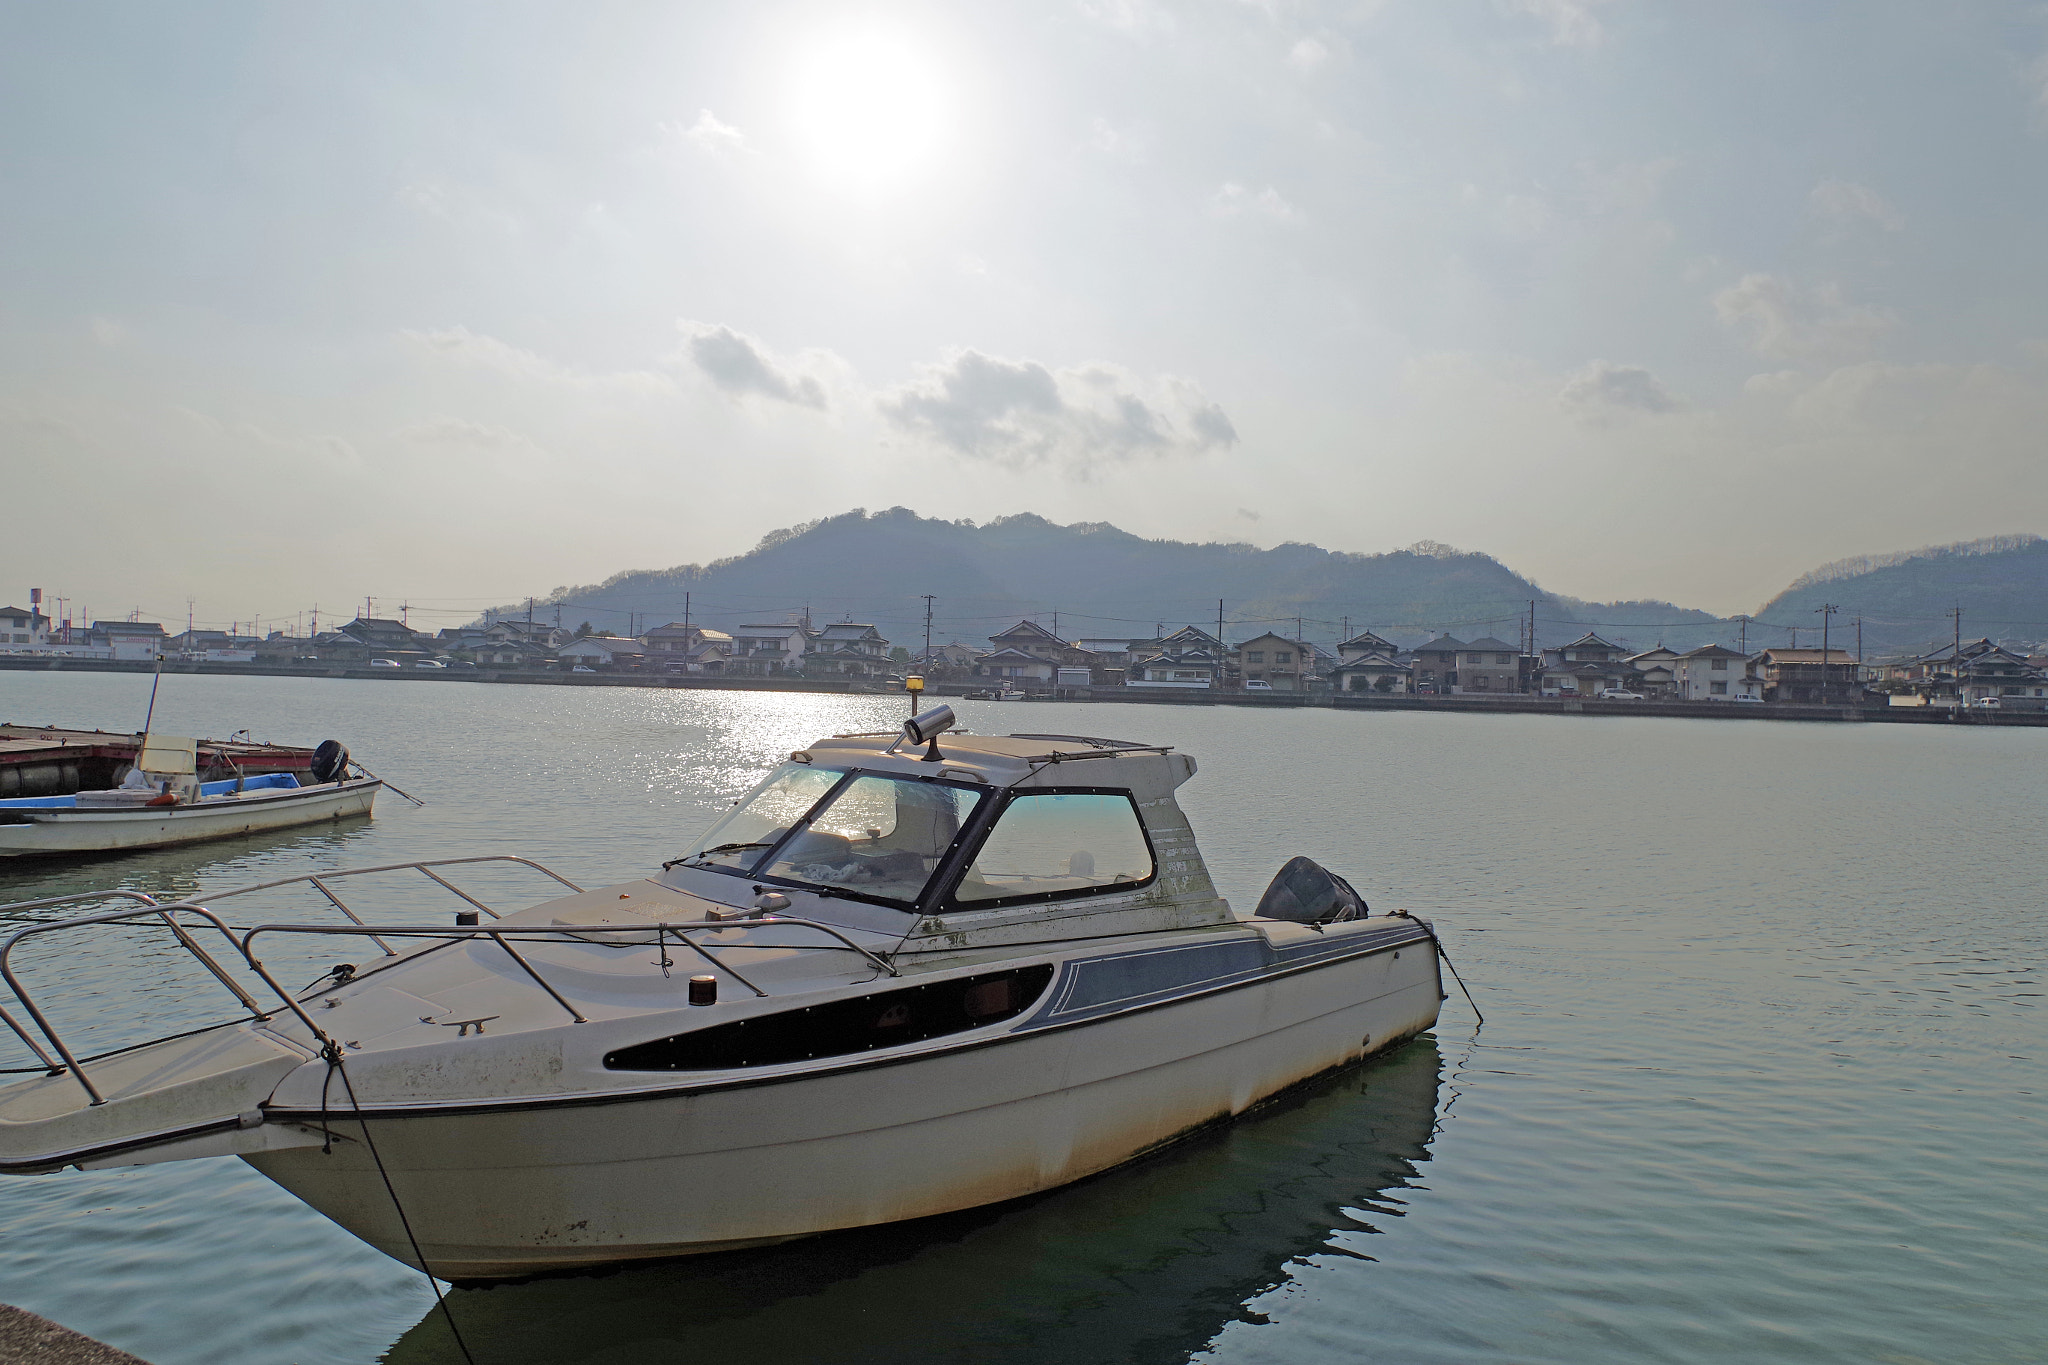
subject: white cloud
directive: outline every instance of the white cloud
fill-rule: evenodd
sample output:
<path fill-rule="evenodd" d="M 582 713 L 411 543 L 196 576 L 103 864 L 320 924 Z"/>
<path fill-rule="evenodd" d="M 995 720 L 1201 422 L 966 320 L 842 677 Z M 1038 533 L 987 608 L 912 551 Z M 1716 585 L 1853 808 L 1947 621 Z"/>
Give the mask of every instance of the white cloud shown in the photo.
<path fill-rule="evenodd" d="M 1604 420 L 1619 410 L 1658 414 L 1676 411 L 1682 405 L 1651 372 L 1643 368 L 1596 361 L 1569 379 L 1559 393 L 1560 402 L 1593 420 Z"/>
<path fill-rule="evenodd" d="M 1088 144 L 1096 151 L 1115 158 L 1130 161 L 1141 160 L 1151 148 L 1152 138 L 1149 129 L 1139 125 L 1119 127 L 1098 116 L 1093 121 Z"/>
<path fill-rule="evenodd" d="M 686 128 L 679 123 L 662 124 L 660 129 L 670 136 L 688 142 L 700 150 L 714 156 L 752 150 L 741 130 L 720 120 L 708 109 L 701 109 L 696 122 Z"/>
<path fill-rule="evenodd" d="M 758 341 L 720 325 L 689 322 L 680 324 L 687 337 L 685 347 L 691 363 L 721 391 L 736 399 L 756 396 L 821 410 L 827 407 L 826 391 L 819 379 L 773 357 Z"/>
<path fill-rule="evenodd" d="M 1712 302 L 1722 324 L 1743 335 L 1758 355 L 1777 360 L 1866 353 L 1899 324 L 1898 318 L 1890 309 L 1849 303 L 1838 285 L 1825 284 L 1805 289 L 1782 277 L 1754 272 L 1716 295 Z"/>
<path fill-rule="evenodd" d="M 459 326 L 429 330 L 405 329 L 398 334 L 404 343 L 434 358 L 528 382 L 587 390 L 614 389 L 650 394 L 666 392 L 674 388 L 670 381 L 651 371 L 644 370 L 594 374 L 572 369 L 533 352 Z"/>
<path fill-rule="evenodd" d="M 1109 28 L 1139 38 L 1171 35 L 1177 27 L 1173 14 L 1168 8 L 1154 0 L 1077 0 L 1076 8 L 1085 18 Z"/>
<path fill-rule="evenodd" d="M 1816 216 L 1839 225 L 1873 224 L 1889 233 L 1903 230 L 1904 220 L 1899 211 L 1874 190 L 1859 183 L 1831 178 L 1819 182 L 1809 195 L 1809 208 Z"/>
<path fill-rule="evenodd" d="M 876 407 L 888 422 L 960 454 L 1013 467 L 1054 463 L 1084 477 L 1094 467 L 1137 458 L 1192 455 L 1233 446 L 1239 438 L 1227 415 L 1190 383 L 1169 376 L 1146 381 L 1118 367 L 1100 363 L 1056 370 L 1031 360 L 1011 361 L 968 350 L 926 370 L 919 380 L 882 395 Z"/>
<path fill-rule="evenodd" d="M 1331 55 L 1329 47 L 1317 38 L 1306 37 L 1293 44 L 1287 59 L 1290 65 L 1304 72 L 1314 71 L 1324 65 Z"/>
<path fill-rule="evenodd" d="M 124 324 L 106 317 L 93 317 L 89 323 L 89 331 L 95 343 L 104 348 L 110 349 L 120 345 L 129 339 L 131 335 L 130 329 Z"/>
<path fill-rule="evenodd" d="M 1506 7 L 1511 12 L 1534 16 L 1549 26 L 1552 42 L 1558 46 L 1579 47 L 1597 47 L 1607 36 L 1595 10 L 1613 0 L 1506 0 Z"/>
<path fill-rule="evenodd" d="M 537 476 L 546 472 L 553 462 L 548 452 L 527 437 L 506 427 L 446 416 L 438 416 L 405 426 L 392 433 L 398 441 L 424 448 L 440 456 L 470 459 L 499 476 Z"/>
<path fill-rule="evenodd" d="M 1220 216 L 1259 215 L 1283 222 L 1295 222 L 1301 218 L 1300 211 L 1270 185 L 1256 192 L 1241 183 L 1231 181 L 1223 184 L 1210 199 L 1210 210 Z"/>

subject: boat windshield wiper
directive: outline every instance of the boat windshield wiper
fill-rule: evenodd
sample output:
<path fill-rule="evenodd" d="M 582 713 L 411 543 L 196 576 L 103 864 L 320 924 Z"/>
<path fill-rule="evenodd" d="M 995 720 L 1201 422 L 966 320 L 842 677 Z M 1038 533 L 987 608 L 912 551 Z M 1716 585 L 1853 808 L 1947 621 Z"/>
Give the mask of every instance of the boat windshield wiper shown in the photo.
<path fill-rule="evenodd" d="M 675 866 L 712 855 L 752 848 L 768 848 L 776 841 L 731 842 L 698 851 L 663 863 L 662 868 L 666 870 Z"/>
<path fill-rule="evenodd" d="M 826 898 L 841 898 L 882 905 L 891 909 L 908 910 L 912 908 L 899 899 L 861 892 L 838 886 L 800 882 L 792 882 L 787 885 Z"/>

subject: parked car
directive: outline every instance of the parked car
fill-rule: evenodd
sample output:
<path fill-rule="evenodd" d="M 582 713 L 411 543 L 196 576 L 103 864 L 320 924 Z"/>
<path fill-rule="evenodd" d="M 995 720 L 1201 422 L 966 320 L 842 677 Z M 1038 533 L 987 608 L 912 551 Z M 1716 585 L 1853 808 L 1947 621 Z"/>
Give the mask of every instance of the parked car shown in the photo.
<path fill-rule="evenodd" d="M 1763 704 L 1764 700 L 1761 696 L 1753 694 L 1734 694 L 1725 699 L 1730 702 L 1744 704 Z"/>
<path fill-rule="evenodd" d="M 443 670 L 447 668 L 447 663 L 434 659 L 422 659 L 415 661 L 413 666 L 417 669 Z"/>
<path fill-rule="evenodd" d="M 2002 706 L 1999 697 L 1987 697 L 1977 699 L 1971 703 L 1973 709 L 1998 709 Z"/>
<path fill-rule="evenodd" d="M 474 671 L 479 667 L 475 662 L 466 660 L 450 660 L 447 665 L 449 669 Z"/>
<path fill-rule="evenodd" d="M 571 669 L 572 673 L 589 674 L 593 674 L 597 671 L 592 667 L 581 664 L 576 664 Z"/>
<path fill-rule="evenodd" d="M 1599 699 L 1625 701 L 1640 701 L 1645 699 L 1645 695 L 1620 688 L 1604 688 L 1597 695 Z"/>
<path fill-rule="evenodd" d="M 1250 692 L 1270 692 L 1274 690 L 1269 682 L 1263 679 L 1254 679 L 1244 682 L 1244 690 Z"/>
<path fill-rule="evenodd" d="M 402 666 L 396 661 L 386 658 L 374 658 L 370 660 L 370 668 L 384 668 L 397 669 Z"/>

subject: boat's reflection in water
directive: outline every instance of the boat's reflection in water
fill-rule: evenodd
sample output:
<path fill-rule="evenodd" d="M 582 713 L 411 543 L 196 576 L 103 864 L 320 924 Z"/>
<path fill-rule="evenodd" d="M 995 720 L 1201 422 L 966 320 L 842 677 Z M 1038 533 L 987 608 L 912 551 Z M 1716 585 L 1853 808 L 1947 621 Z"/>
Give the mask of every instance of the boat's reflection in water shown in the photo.
<path fill-rule="evenodd" d="M 684 1259 L 617 1271 L 450 1292 L 448 1304 L 477 1362 L 588 1365 L 625 1361 L 888 1362 L 918 1361 L 1147 1363 L 1185 1360 L 1231 1322 L 1254 1317 L 1244 1304 L 1285 1279 L 1289 1262 L 1332 1249 L 1333 1234 L 1372 1229 L 1427 1159 L 1438 1103 L 1440 1056 L 1426 1036 L 1383 1061 L 1304 1087 L 1257 1115 L 1095 1180 L 995 1208 L 825 1236 L 763 1250 Z M 383 1358 L 393 1365 L 459 1360 L 438 1310 L 413 1327 Z"/>

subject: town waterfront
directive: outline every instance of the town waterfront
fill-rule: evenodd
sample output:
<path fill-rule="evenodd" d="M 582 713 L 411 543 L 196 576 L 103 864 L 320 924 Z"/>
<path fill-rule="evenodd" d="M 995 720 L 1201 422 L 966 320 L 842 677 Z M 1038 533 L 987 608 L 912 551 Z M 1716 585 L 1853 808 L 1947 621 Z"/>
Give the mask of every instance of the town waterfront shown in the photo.
<path fill-rule="evenodd" d="M 1202 763 L 1183 797 L 1225 895 L 1246 909 L 1284 858 L 1305 853 L 1347 875 L 1370 901 L 1434 917 L 1488 1018 L 1480 1030 L 1456 990 L 1432 1039 L 1135 1167 L 1016 1205 L 748 1253 L 450 1295 L 478 1362 L 604 1362 L 733 1356 L 765 1361 L 1269 1362 L 2022 1361 L 2048 1354 L 2044 1026 L 2039 968 L 2048 940 L 2039 867 L 2048 818 L 2041 737 L 2023 728 L 1741 725 L 1626 717 L 1575 725 L 1533 715 L 953 702 L 972 729 L 1096 733 L 1177 745 Z M 309 744 L 331 736 L 429 805 L 384 801 L 374 822 L 54 869 L 0 868 L 0 900 L 116 886 L 191 892 L 323 868 L 490 851 L 530 855 L 588 886 L 644 874 L 675 853 L 768 763 L 822 733 L 892 727 L 906 710 L 896 697 L 620 688 L 384 687 L 351 679 L 168 677 L 158 729 Z M 0 1296 L 165 1365 L 189 1362 L 455 1361 L 421 1277 L 362 1246 L 237 1162 L 222 1160 L 0 1181 Z M 69 673 L 0 673 L 0 720 L 123 729 L 139 726 L 146 679 Z M 40 968 L 167 1000 L 162 957 L 121 944 Z"/>

